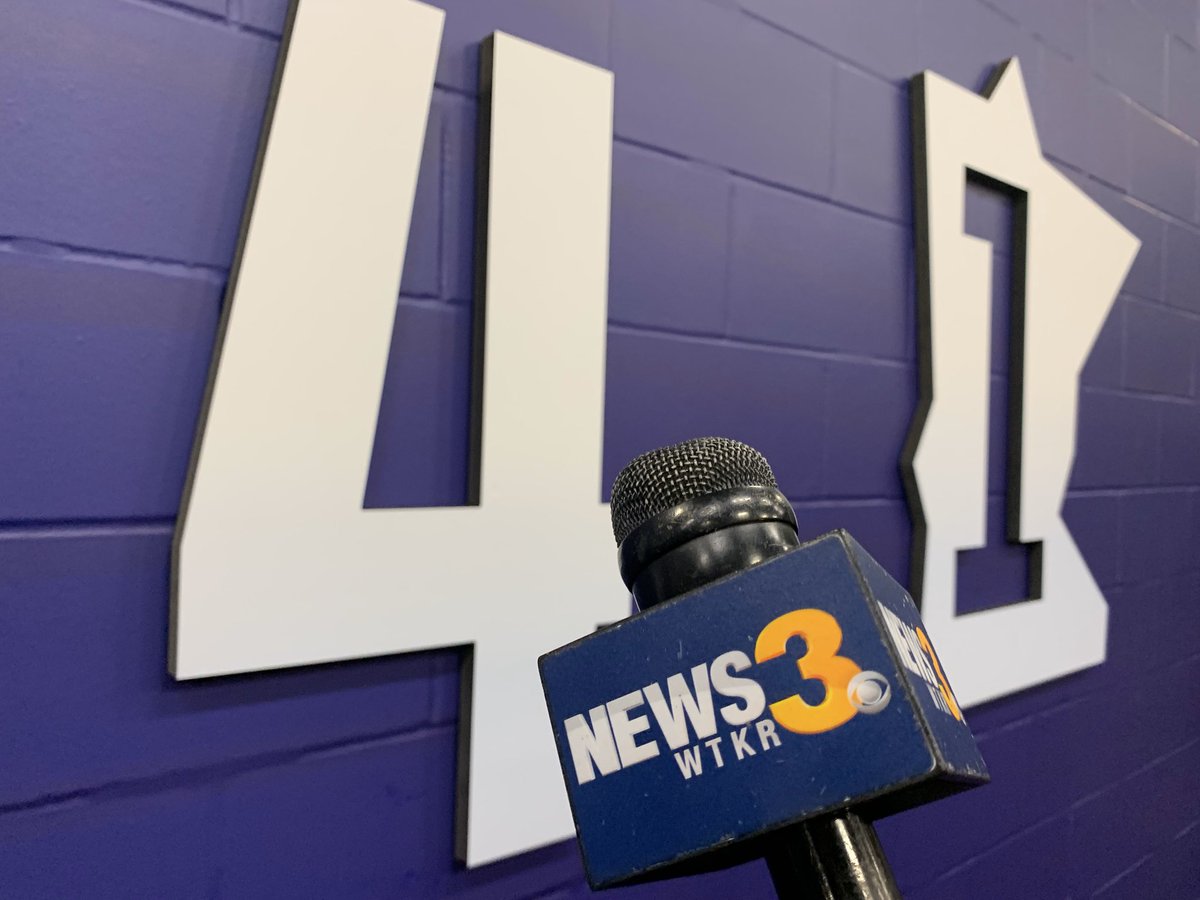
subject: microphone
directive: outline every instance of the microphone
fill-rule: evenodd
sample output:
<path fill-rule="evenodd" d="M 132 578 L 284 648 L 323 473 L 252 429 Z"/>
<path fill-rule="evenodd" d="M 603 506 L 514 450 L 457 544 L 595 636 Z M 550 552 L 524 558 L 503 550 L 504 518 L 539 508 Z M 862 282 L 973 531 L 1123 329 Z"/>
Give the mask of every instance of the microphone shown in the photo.
<path fill-rule="evenodd" d="M 988 782 L 988 772 L 910 597 L 844 530 L 801 544 L 794 512 L 761 454 L 745 444 L 722 438 L 701 438 L 640 455 L 613 482 L 611 508 L 620 572 L 640 612 L 539 658 L 540 673 L 588 880 L 597 889 L 709 871 L 765 855 L 778 895 L 887 900 L 900 897 L 871 820 Z"/>

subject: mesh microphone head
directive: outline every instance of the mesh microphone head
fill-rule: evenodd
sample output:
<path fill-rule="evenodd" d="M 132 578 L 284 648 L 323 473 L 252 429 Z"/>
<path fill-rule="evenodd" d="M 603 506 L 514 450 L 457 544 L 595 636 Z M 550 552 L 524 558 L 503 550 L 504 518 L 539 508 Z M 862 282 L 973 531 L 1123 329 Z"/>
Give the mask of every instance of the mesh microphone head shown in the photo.
<path fill-rule="evenodd" d="M 761 453 L 746 444 L 727 438 L 704 437 L 657 449 L 638 456 L 621 471 L 613 483 L 610 504 L 614 536 L 618 545 L 640 525 L 654 516 L 684 501 L 731 489 L 751 486 L 778 488 L 770 466 Z"/>

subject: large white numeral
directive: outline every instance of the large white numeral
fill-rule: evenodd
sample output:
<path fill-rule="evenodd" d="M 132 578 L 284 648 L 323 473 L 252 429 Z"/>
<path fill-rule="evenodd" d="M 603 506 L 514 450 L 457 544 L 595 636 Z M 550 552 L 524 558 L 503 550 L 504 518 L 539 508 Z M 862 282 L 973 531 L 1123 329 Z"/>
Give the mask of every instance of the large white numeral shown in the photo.
<path fill-rule="evenodd" d="M 472 866 L 567 837 L 571 824 L 536 669 L 536 656 L 626 613 L 627 596 L 617 577 L 606 511 L 600 497 L 612 107 L 612 73 L 501 34 L 493 38 L 488 172 L 485 372 L 478 507 L 363 511 L 362 504 L 444 14 L 410 0 L 303 0 L 295 11 L 265 153 L 234 279 L 176 551 L 171 670 L 184 679 L 474 643 L 469 796 L 469 831 L 460 852 Z"/>
<path fill-rule="evenodd" d="M 1010 60 L 989 97 L 981 97 L 928 71 L 914 81 L 914 138 L 916 142 L 919 246 L 927 248 L 922 289 L 928 306 L 927 358 L 923 361 L 928 411 L 912 465 L 924 520 L 923 537 L 919 528 L 917 566 L 922 613 L 964 705 L 983 702 L 1104 661 L 1108 607 L 1060 515 L 1075 450 L 1078 379 L 1082 367 L 1140 243 L 1042 157 L 1018 62 Z M 968 169 L 1026 193 L 1027 234 L 1024 304 L 1023 372 L 1013 374 L 1021 392 L 1022 421 L 1019 466 L 1019 541 L 1042 542 L 1042 598 L 960 616 L 955 613 L 957 551 L 983 547 L 986 533 L 987 449 L 991 247 L 963 230 L 965 182 Z"/>

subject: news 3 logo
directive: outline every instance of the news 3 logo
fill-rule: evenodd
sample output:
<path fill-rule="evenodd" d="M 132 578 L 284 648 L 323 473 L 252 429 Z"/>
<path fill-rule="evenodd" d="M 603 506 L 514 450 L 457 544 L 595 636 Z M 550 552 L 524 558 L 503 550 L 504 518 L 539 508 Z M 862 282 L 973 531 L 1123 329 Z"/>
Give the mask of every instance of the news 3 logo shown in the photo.
<path fill-rule="evenodd" d="M 704 774 L 706 763 L 711 771 L 766 753 L 782 744 L 778 728 L 797 735 L 819 735 L 842 726 L 858 714 L 875 715 L 888 707 L 893 688 L 880 672 L 865 670 L 854 660 L 839 653 L 844 635 L 836 617 L 821 609 L 806 608 L 787 612 L 768 623 L 756 637 L 752 659 L 742 650 L 732 650 L 665 679 L 665 689 L 658 681 L 563 720 L 563 726 L 576 779 L 582 785 L 662 755 L 664 744 L 685 780 Z M 924 630 L 907 625 L 882 604 L 878 604 L 889 636 L 904 666 L 925 683 L 937 709 L 961 721 L 962 715 Z M 796 693 L 768 705 L 764 687 L 749 673 L 755 666 L 784 656 L 791 639 L 802 638 L 806 650 L 795 662 L 801 679 L 821 681 L 825 697 L 812 705 Z M 719 707 L 715 695 L 733 701 Z"/>

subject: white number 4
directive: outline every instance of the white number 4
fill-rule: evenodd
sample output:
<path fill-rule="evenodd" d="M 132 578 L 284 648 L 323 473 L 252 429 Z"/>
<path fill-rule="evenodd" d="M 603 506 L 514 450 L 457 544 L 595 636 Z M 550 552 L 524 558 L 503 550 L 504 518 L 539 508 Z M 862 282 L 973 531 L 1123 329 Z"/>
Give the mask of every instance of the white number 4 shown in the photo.
<path fill-rule="evenodd" d="M 233 279 L 176 549 L 171 671 L 184 679 L 466 644 L 474 644 L 469 727 L 469 803 L 458 811 L 460 857 L 473 866 L 567 837 L 573 831 L 537 674 L 536 657 L 628 612 L 600 494 L 613 83 L 611 73 L 505 35 L 495 35 L 491 53 L 486 296 L 479 506 L 461 508 L 366 510 L 362 506 L 444 13 L 408 0 L 302 0 L 294 10 L 279 87 Z"/>

